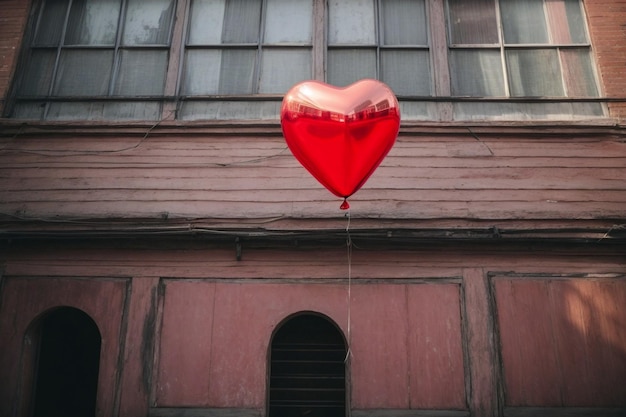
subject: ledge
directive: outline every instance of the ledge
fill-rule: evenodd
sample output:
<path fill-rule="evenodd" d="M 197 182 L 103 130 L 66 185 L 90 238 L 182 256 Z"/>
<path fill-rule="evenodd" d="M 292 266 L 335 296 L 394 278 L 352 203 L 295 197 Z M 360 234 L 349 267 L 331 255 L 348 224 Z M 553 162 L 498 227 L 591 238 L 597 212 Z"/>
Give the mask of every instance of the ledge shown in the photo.
<path fill-rule="evenodd" d="M 12 138 L 45 135 L 104 136 L 127 135 L 146 135 L 147 131 L 152 136 L 175 135 L 205 135 L 226 136 L 247 134 L 257 136 L 283 136 L 279 120 L 259 120 L 189 121 L 171 120 L 149 121 L 43 121 L 0 118 L 0 138 L 5 137 Z M 402 121 L 399 135 L 426 135 L 431 136 L 457 134 L 468 135 L 468 127 L 474 133 L 484 135 L 496 134 L 500 136 L 539 135 L 545 136 L 564 135 L 570 137 L 595 135 L 604 138 L 608 136 L 626 137 L 626 126 L 613 117 L 573 121 L 547 121 L 543 120 L 525 121 Z"/>
<path fill-rule="evenodd" d="M 288 218 L 266 219 L 67 219 L 60 218 L 46 219 L 22 219 L 4 215 L 0 217 L 0 239 L 7 240 L 110 239 L 147 239 L 157 237 L 163 240 L 173 240 L 188 239 L 219 242 L 240 239 L 250 242 L 260 242 L 277 244 L 334 241 L 344 241 L 348 231 L 352 239 L 377 245 L 410 245 L 422 242 L 563 242 L 599 245 L 624 245 L 626 241 L 626 219 L 616 219 L 577 221 L 469 221 L 450 219 L 423 221 L 402 221 L 391 219 L 342 218 L 328 219 L 294 219 Z"/>

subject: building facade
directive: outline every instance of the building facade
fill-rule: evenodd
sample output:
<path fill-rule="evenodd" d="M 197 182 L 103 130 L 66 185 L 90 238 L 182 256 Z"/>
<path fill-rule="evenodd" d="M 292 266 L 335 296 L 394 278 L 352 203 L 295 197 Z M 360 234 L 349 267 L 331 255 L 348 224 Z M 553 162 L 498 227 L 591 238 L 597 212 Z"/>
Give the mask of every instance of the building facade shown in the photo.
<path fill-rule="evenodd" d="M 622 416 L 626 411 L 626 249 L 626 0 L 297 0 L 0 0 L 0 416 L 190 417 L 263 416 Z M 283 94 L 295 83 L 312 78 L 342 87 L 362 78 L 379 78 L 392 88 L 400 103 L 402 122 L 395 146 L 362 189 L 351 197 L 348 211 L 297 162 L 285 144 L 278 115 Z"/>

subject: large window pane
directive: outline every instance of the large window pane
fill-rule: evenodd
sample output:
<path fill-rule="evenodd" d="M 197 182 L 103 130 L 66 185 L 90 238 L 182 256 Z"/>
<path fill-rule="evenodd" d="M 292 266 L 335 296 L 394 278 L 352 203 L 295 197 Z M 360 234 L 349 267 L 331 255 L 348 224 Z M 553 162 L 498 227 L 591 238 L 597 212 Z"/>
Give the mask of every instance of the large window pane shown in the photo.
<path fill-rule="evenodd" d="M 53 72 L 54 65 L 56 57 L 56 50 L 33 50 L 28 67 L 26 69 L 19 91 L 20 95 L 31 96 L 48 95 Z"/>
<path fill-rule="evenodd" d="M 450 69 L 452 94 L 456 96 L 465 96 L 482 97 L 493 96 L 502 97 L 506 95 L 502 70 L 500 50 L 452 50 L 450 57 Z"/>
<path fill-rule="evenodd" d="M 264 43 L 267 44 L 290 43 L 296 43 L 311 44 L 312 26 L 313 0 L 268 0 L 267 4 L 265 28 Z"/>
<path fill-rule="evenodd" d="M 506 51 L 508 75 L 512 96 L 555 97 L 564 95 L 563 86 L 559 64 L 557 51 L 553 49 L 543 49 L 541 50 L 510 50 Z"/>
<path fill-rule="evenodd" d="M 159 95 L 163 94 L 164 83 L 167 66 L 167 51 L 161 50 L 123 50 L 121 53 L 121 58 L 115 87 L 114 94 L 126 96 L 139 95 Z"/>
<path fill-rule="evenodd" d="M 34 40 L 34 44 L 40 46 L 54 46 L 60 43 L 66 17 L 68 4 L 68 0 L 48 0 L 45 4 L 42 14 L 44 17 L 39 19 L 39 23 Z"/>
<path fill-rule="evenodd" d="M 383 23 L 383 45 L 428 45 L 428 38 L 427 34 L 428 24 L 427 24 L 424 0 L 386 0 L 381 2 Z"/>
<path fill-rule="evenodd" d="M 154 44 L 165 45 L 169 44 L 170 28 L 174 6 L 174 0 L 152 0 L 148 1 L 140 0 L 128 0 L 123 38 L 123 45 L 147 45 Z"/>
<path fill-rule="evenodd" d="M 368 49 L 354 49 L 342 50 L 332 50 L 328 51 L 328 62 L 327 73 L 328 83 L 335 86 L 341 87 L 346 86 L 364 78 L 376 78 L 376 52 Z"/>
<path fill-rule="evenodd" d="M 500 4 L 505 43 L 510 44 L 519 44 L 548 43 L 548 35 L 543 1 L 535 0 L 500 0 Z"/>
<path fill-rule="evenodd" d="M 220 72 L 219 94 L 253 94 L 255 61 L 257 53 L 256 50 L 223 50 Z"/>
<path fill-rule="evenodd" d="M 195 0 L 191 3 L 188 44 L 192 45 L 207 44 L 220 44 L 222 35 L 224 11 L 225 9 L 224 0 Z"/>
<path fill-rule="evenodd" d="M 587 39 L 584 20 L 580 4 L 578 0 L 552 0 L 545 3 L 552 36 L 552 42 L 556 44 L 587 43 Z"/>
<path fill-rule="evenodd" d="M 561 50 L 561 58 L 567 86 L 567 95 L 573 97 L 593 97 L 598 96 L 598 91 L 596 85 L 594 71 L 590 54 L 588 50 L 568 49 Z"/>
<path fill-rule="evenodd" d="M 577 43 L 584 43 L 588 42 L 585 27 L 585 21 L 581 7 L 581 4 L 579 0 L 564 0 L 569 30 L 572 42 Z"/>
<path fill-rule="evenodd" d="M 398 50 L 394 51 L 381 51 L 381 79 L 398 95 L 408 95 L 427 96 L 431 94 L 431 79 L 429 63 L 429 55 L 428 51 L 409 51 Z"/>
<path fill-rule="evenodd" d="M 54 95 L 71 96 L 84 96 L 107 95 L 111 75 L 111 71 L 113 60 L 113 50 L 65 50 L 61 55 L 57 77 L 54 90 Z"/>
<path fill-rule="evenodd" d="M 448 15 L 450 44 L 498 44 L 499 40 L 495 4 L 495 0 L 476 0 L 472 1 L 462 0 L 448 0 Z"/>
<path fill-rule="evenodd" d="M 265 49 L 263 53 L 261 69 L 260 88 L 260 93 L 286 93 L 294 84 L 311 78 L 311 52 L 307 49 L 284 49 L 271 50 Z"/>
<path fill-rule="evenodd" d="M 353 44 L 372 45 L 377 43 L 374 4 L 374 0 L 355 0 L 351 1 L 341 0 L 331 0 L 328 2 L 329 10 L 329 19 L 328 42 L 331 45 L 343 44 L 347 45 Z"/>
<path fill-rule="evenodd" d="M 115 44 L 120 8 L 120 0 L 85 0 L 79 1 L 75 0 L 72 4 L 65 41 L 66 45 L 111 45 Z"/>
<path fill-rule="evenodd" d="M 184 79 L 183 90 L 183 95 L 209 95 L 218 93 L 219 85 L 219 78 L 221 63 L 221 51 L 217 50 L 188 50 L 186 54 Z"/>
<path fill-rule="evenodd" d="M 261 18 L 261 0 L 228 0 L 225 9 L 222 42 L 226 44 L 231 43 L 235 44 L 240 43 L 258 43 Z"/>

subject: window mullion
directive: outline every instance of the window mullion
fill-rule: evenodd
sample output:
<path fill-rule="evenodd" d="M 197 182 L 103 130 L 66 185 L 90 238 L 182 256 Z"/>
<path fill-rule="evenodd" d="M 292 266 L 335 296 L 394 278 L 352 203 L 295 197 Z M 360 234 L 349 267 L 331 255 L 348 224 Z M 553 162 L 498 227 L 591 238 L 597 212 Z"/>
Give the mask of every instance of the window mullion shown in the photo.
<path fill-rule="evenodd" d="M 506 61 L 506 51 L 504 45 L 504 35 L 500 5 L 499 0 L 494 0 L 496 9 L 496 16 L 500 49 L 501 62 L 504 81 L 504 91 L 506 97 L 511 97 L 510 85 L 508 71 Z"/>
<path fill-rule="evenodd" d="M 434 96 L 450 96 L 451 92 L 450 87 L 450 79 L 448 63 L 448 55 L 444 4 L 444 0 L 427 0 L 430 26 L 430 44 L 433 68 Z"/>
<path fill-rule="evenodd" d="M 48 91 L 48 96 L 53 96 L 54 86 L 56 82 L 61 53 L 63 49 L 65 36 L 69 22 L 69 17 L 72 6 L 73 0 L 69 0 L 63 23 L 63 28 L 59 39 L 59 43 L 56 48 L 57 50 L 55 58 L 55 61 Z M 45 106 L 43 114 L 43 118 L 46 119 L 47 118 L 50 106 L 50 102 L 48 101 Z"/>
<path fill-rule="evenodd" d="M 314 80 L 325 81 L 326 70 L 326 40 L 327 21 L 326 16 L 328 12 L 325 0 L 313 0 L 313 13 L 312 54 L 312 76 Z"/>
<path fill-rule="evenodd" d="M 108 92 L 107 96 L 112 96 L 113 94 L 118 73 L 119 67 L 120 53 L 119 51 L 121 47 L 122 40 L 122 36 L 125 29 L 125 18 L 127 11 L 128 4 L 127 0 L 122 0 L 120 8 L 120 13 L 118 19 L 118 28 L 115 41 L 114 49 L 113 62 L 113 66 L 111 72 L 111 77 L 109 83 Z"/>
<path fill-rule="evenodd" d="M 429 25 L 431 63 L 432 67 L 431 71 L 433 79 L 434 87 L 433 95 L 441 97 L 448 97 L 451 95 L 450 78 L 450 73 L 448 61 L 448 52 L 445 17 L 444 0 L 427 0 L 427 13 Z M 449 102 L 439 102 L 437 105 L 440 120 L 452 120 L 453 116 L 452 104 Z"/>
<path fill-rule="evenodd" d="M 374 14 L 374 18 L 377 23 L 375 27 L 375 32 L 376 60 L 376 67 L 375 69 L 376 79 L 380 80 L 382 78 L 381 71 L 381 43 L 383 42 L 382 35 L 382 16 L 380 1 L 382 0 L 377 0 L 379 1 L 375 1 Z"/>
<path fill-rule="evenodd" d="M 252 90 L 252 94 L 258 94 L 260 90 L 261 76 L 262 76 L 261 72 L 262 58 L 262 54 L 264 53 L 265 33 L 266 15 L 268 6 L 267 4 L 267 0 L 262 0 L 261 5 L 261 9 L 259 27 L 257 38 L 257 51 L 255 59 Z"/>
<path fill-rule="evenodd" d="M 190 0 L 178 0 L 173 18 L 174 20 L 174 25 L 170 42 L 170 47 L 164 92 L 164 97 L 169 97 L 176 96 L 178 92 L 184 58 L 185 32 L 187 21 L 186 15 L 189 8 Z M 163 103 L 161 118 L 166 119 L 175 113 L 177 104 L 176 102 L 167 101 Z"/>

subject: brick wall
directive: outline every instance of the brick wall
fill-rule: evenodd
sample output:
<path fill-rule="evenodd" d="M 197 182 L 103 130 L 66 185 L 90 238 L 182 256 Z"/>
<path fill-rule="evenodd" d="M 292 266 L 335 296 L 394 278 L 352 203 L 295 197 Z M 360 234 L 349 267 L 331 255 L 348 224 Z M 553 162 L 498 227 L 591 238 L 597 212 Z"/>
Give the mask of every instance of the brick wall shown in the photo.
<path fill-rule="evenodd" d="M 0 0 L 0 115 L 4 108 L 6 96 L 15 67 L 16 61 L 19 54 L 21 37 L 24 31 L 28 13 L 30 6 L 30 1 L 26 0 Z"/>
<path fill-rule="evenodd" d="M 613 98 L 626 98 L 626 0 L 585 0 L 585 5 L 588 18 L 592 41 L 606 96 Z M 626 103 L 610 103 L 611 115 L 622 120 L 626 120 Z"/>

